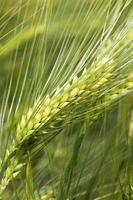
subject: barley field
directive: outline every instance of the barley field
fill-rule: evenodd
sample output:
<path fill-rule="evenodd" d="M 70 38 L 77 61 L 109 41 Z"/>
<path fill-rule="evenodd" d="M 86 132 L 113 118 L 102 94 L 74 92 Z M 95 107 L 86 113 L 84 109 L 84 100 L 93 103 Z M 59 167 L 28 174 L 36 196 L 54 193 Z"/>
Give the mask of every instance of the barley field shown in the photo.
<path fill-rule="evenodd" d="M 121 200 L 133 200 L 133 0 L 0 0 L 0 200 Z"/>

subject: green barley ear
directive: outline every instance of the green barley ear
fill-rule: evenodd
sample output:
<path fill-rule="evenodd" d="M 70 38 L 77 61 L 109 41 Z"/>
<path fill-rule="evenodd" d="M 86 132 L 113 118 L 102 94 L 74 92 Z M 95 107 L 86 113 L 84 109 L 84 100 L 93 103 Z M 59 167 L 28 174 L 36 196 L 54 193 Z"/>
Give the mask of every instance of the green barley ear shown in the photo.
<path fill-rule="evenodd" d="M 109 79 L 115 75 L 115 65 L 111 63 L 111 66 L 106 68 L 102 62 L 100 68 L 99 65 L 87 74 L 87 71 L 82 74 L 79 78 L 75 77 L 68 86 L 61 90 L 56 91 L 51 99 L 47 97 L 42 104 L 35 116 L 31 118 L 32 114 L 32 109 L 29 109 L 27 116 L 23 115 L 20 123 L 17 127 L 16 145 L 14 141 L 14 147 L 12 146 L 10 150 L 8 150 L 9 153 L 4 157 L 9 160 L 10 153 L 15 151 L 18 157 L 21 152 L 23 157 L 25 153 L 25 147 L 31 151 L 32 151 L 32 143 L 37 145 L 36 141 L 41 143 L 41 140 L 39 142 L 37 139 L 39 130 L 43 127 L 44 131 L 44 137 L 46 134 L 46 139 L 49 135 L 49 133 L 57 129 L 59 131 L 61 127 L 57 127 L 58 123 L 58 117 L 61 124 L 64 120 L 63 116 L 65 108 L 70 109 L 72 104 L 79 105 L 84 105 L 84 99 L 90 103 L 89 97 L 93 103 L 93 98 L 96 105 L 92 111 L 90 106 L 90 114 L 89 120 L 90 118 L 91 123 L 101 114 L 104 107 L 110 107 L 111 103 L 117 101 L 121 97 L 126 94 L 132 90 L 132 79 L 127 77 L 124 82 L 117 86 L 118 85 L 113 86 L 108 92 L 104 94 L 100 97 L 100 88 L 101 90 L 101 95 L 103 91 L 102 87 L 106 86 L 107 82 L 109 83 L 112 79 Z M 98 92 L 99 97 L 98 101 L 95 100 L 95 96 Z M 97 73 L 96 74 L 93 79 L 89 79 L 93 73 Z M 10 182 L 10 175 L 6 172 L 5 176 L 7 176 Z M 97 82 L 95 85 L 95 77 L 99 80 Z M 14 166 L 14 170 L 16 168 L 19 162 Z M 99 77 L 99 74 L 103 76 L 103 78 Z M 43 133 L 42 131 L 42 135 L 41 139 L 43 139 Z M 52 117 L 55 122 L 52 122 Z M 32 140 L 30 147 L 30 140 Z M 56 135 L 56 131 L 54 134 Z M 50 125 L 49 123 L 50 120 Z"/>
<path fill-rule="evenodd" d="M 0 99 L 1 104 L 0 109 L 0 189 L 1 200 L 6 193 L 9 198 L 13 190 L 12 199 L 21 198 L 34 199 L 38 198 L 47 199 L 57 199 L 62 200 L 63 194 L 65 199 L 85 198 L 86 199 L 95 199 L 107 197 L 111 195 L 119 195 L 119 176 L 123 176 L 124 171 L 128 165 L 132 155 L 132 148 L 131 141 L 127 143 L 125 135 L 118 130 L 122 121 L 126 122 L 126 119 L 116 120 L 120 112 L 119 107 L 122 100 L 132 94 L 133 90 L 132 63 L 132 57 L 131 53 L 133 47 L 131 42 L 132 30 L 132 26 L 131 19 L 132 15 L 131 6 L 132 1 L 110 1 L 106 0 L 100 1 L 86 1 L 76 0 L 69 1 L 63 0 L 47 1 L 43 0 L 33 1 L 21 1 L 16 12 L 15 18 L 16 28 L 20 25 L 20 33 L 15 32 L 13 37 L 0 46 L 1 51 L 0 55 L 3 66 L 12 65 L 11 69 L 7 74 L 7 83 L 5 87 L 4 93 Z M 1 26 L 6 31 L 4 24 L 10 25 L 12 22 L 9 17 Z M 25 44 L 22 52 L 18 49 Z M 106 169 L 110 169 L 112 178 Z M 113 116 L 108 119 L 108 115 L 110 116 L 112 111 Z M 53 191 L 56 190 L 54 194 L 48 191 Z M 28 29 L 24 29 L 24 27 L 32 27 Z M 38 39 L 35 37 L 41 35 Z M 12 10 L 16 10 L 15 6 Z M 102 124 L 100 120 L 104 120 Z M 7 59 L 2 59 L 6 56 Z"/>

